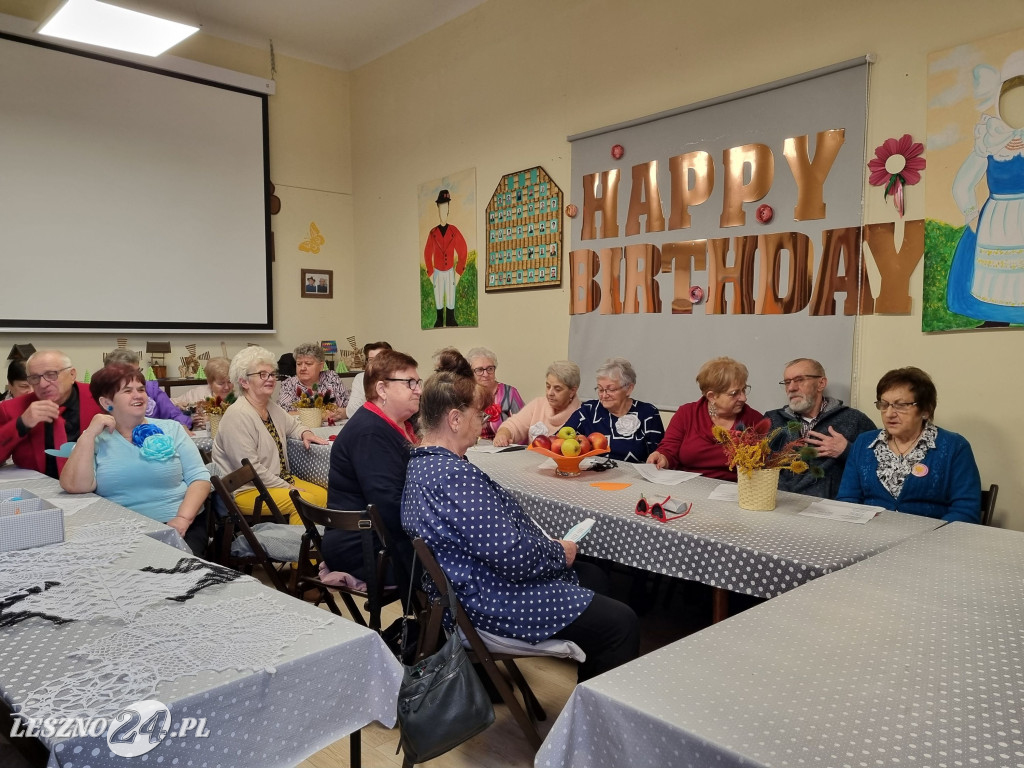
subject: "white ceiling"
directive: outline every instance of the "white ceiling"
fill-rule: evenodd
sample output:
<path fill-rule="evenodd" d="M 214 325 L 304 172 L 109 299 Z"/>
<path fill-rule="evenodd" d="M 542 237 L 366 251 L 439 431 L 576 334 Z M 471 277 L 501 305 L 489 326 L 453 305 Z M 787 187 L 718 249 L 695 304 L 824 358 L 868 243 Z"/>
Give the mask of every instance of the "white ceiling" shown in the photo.
<path fill-rule="evenodd" d="M 167 18 L 201 24 L 203 33 L 258 47 L 269 48 L 268 40 L 272 39 L 277 53 L 345 70 L 357 68 L 482 4 L 486 0 L 109 0 L 120 6 L 153 13 L 165 10 Z M 13 0 L 13 4 L 32 11 L 38 6 L 40 21 L 57 3 L 50 0 Z M 12 2 L 0 2 L 0 10 Z"/>

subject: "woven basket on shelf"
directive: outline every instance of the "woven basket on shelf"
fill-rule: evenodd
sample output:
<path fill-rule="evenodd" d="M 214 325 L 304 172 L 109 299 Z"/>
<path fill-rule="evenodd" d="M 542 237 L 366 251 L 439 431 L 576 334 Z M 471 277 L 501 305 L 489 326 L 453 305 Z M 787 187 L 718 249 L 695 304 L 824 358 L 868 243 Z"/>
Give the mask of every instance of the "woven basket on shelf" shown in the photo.
<path fill-rule="evenodd" d="M 322 425 L 323 419 L 323 413 L 321 409 L 317 408 L 297 408 L 297 416 L 301 424 L 311 429 L 318 428 Z"/>
<path fill-rule="evenodd" d="M 770 511 L 775 509 L 780 469 L 757 469 L 748 473 L 740 469 L 737 474 L 738 484 L 738 498 L 739 506 L 743 509 L 755 511 Z"/>

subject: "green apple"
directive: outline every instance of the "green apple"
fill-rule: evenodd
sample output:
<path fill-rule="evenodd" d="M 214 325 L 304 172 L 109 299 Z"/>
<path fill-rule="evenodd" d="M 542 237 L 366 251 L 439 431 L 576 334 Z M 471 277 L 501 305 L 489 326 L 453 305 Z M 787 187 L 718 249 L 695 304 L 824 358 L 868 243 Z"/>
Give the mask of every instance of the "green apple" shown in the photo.
<path fill-rule="evenodd" d="M 574 428 L 568 426 L 564 426 L 557 431 L 557 436 L 563 439 L 574 439 L 577 433 Z"/>
<path fill-rule="evenodd" d="M 567 438 L 562 442 L 561 449 L 561 453 L 567 457 L 573 457 L 579 455 L 581 452 L 581 447 L 579 442 L 574 438 Z"/>

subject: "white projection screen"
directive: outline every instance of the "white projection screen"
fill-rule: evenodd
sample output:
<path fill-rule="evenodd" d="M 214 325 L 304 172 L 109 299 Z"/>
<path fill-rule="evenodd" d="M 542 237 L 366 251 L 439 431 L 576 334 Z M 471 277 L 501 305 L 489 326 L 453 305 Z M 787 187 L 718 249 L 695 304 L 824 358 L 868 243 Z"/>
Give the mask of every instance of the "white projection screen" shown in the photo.
<path fill-rule="evenodd" d="M 235 331 L 272 329 L 267 96 L 0 34 L 0 331 L 179 330 Z"/>

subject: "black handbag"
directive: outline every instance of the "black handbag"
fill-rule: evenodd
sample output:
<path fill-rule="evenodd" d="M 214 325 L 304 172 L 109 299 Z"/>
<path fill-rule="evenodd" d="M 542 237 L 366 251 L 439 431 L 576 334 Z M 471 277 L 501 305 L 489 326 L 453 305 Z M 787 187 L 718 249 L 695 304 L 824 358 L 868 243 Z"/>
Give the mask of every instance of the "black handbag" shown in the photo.
<path fill-rule="evenodd" d="M 404 674 L 399 693 L 397 715 L 401 731 L 400 746 L 411 763 L 425 762 L 445 753 L 489 727 L 494 722 L 494 711 L 488 694 L 465 652 L 457 632 L 454 628 L 444 645 L 435 653 L 412 665 L 404 665 Z M 451 598 L 452 586 L 448 583 L 449 610 L 455 615 Z"/>

